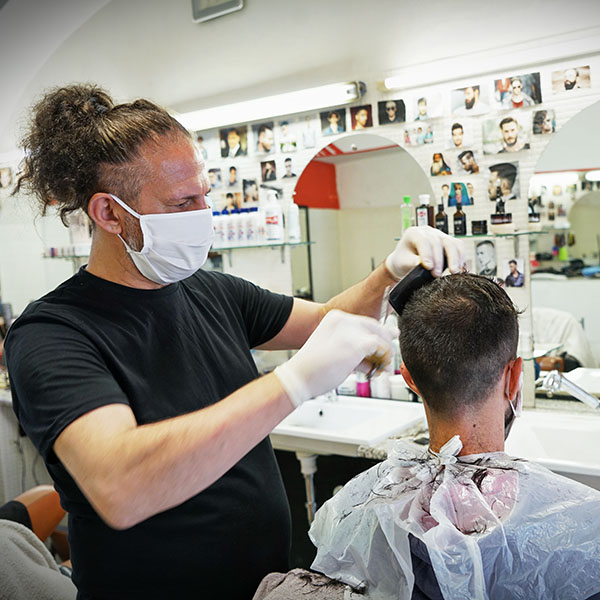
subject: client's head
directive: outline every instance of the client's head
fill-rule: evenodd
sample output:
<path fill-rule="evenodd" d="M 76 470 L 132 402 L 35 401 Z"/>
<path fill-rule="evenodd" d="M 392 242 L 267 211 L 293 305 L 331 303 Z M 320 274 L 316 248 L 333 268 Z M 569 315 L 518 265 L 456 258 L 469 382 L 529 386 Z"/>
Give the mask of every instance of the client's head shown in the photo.
<path fill-rule="evenodd" d="M 439 278 L 415 292 L 403 310 L 400 322 L 400 345 L 403 362 L 430 411 L 447 418 L 467 408 L 475 408 L 486 400 L 496 388 L 508 363 L 516 357 L 518 338 L 518 313 L 505 291 L 488 278 L 466 273 Z"/>

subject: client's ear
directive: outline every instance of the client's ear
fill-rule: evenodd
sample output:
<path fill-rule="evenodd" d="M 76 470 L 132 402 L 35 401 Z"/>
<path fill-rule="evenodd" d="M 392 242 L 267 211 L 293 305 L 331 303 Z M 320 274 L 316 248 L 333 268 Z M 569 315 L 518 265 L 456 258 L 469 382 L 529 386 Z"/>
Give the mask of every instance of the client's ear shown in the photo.
<path fill-rule="evenodd" d="M 400 372 L 405 382 L 413 392 L 419 396 L 421 396 L 415 383 L 412 377 L 406 367 L 403 361 L 400 365 Z"/>

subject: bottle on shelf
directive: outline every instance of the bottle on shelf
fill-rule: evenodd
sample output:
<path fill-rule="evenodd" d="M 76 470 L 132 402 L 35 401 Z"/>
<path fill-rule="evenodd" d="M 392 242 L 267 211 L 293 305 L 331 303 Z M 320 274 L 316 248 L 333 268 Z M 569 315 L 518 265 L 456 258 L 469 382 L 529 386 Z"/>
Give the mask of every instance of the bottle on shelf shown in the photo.
<path fill-rule="evenodd" d="M 411 219 L 411 197 L 407 195 L 403 197 L 403 202 L 401 206 L 402 231 L 403 234 L 412 224 Z"/>
<path fill-rule="evenodd" d="M 226 239 L 225 246 L 232 247 L 236 245 L 236 239 L 237 235 L 235 219 L 235 210 L 228 213 L 223 212 L 223 214 L 228 214 L 225 218 L 225 229 Z"/>
<path fill-rule="evenodd" d="M 301 241 L 301 235 L 299 215 L 299 206 L 292 200 L 289 205 L 286 217 L 286 223 L 288 242 L 293 243 L 297 243 Z"/>
<path fill-rule="evenodd" d="M 457 201 L 456 206 L 456 210 L 453 216 L 454 231 L 454 235 L 467 235 L 467 227 L 466 216 L 462 209 L 462 203 Z"/>
<path fill-rule="evenodd" d="M 434 217 L 433 206 L 430 205 L 430 198 L 429 194 L 420 194 L 419 199 L 421 203 L 416 209 L 416 226 L 434 226 Z"/>
<path fill-rule="evenodd" d="M 444 206 L 442 202 L 438 206 L 438 211 L 435 217 L 435 227 L 439 230 L 447 234 L 449 232 L 448 225 L 448 217 L 444 210 Z"/>
<path fill-rule="evenodd" d="M 213 248 L 219 248 L 225 246 L 225 241 L 224 216 L 218 211 L 213 211 L 213 221 L 214 237 Z"/>
<path fill-rule="evenodd" d="M 277 198 L 277 193 L 273 190 L 269 190 L 267 203 L 264 208 L 266 241 L 270 243 L 284 243 L 283 217 L 281 205 Z"/>

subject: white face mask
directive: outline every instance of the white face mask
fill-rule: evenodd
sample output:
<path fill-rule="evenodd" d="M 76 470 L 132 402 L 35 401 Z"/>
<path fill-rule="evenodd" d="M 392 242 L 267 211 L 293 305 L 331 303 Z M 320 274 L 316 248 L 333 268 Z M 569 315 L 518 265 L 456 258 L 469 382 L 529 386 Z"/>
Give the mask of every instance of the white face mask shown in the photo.
<path fill-rule="evenodd" d="M 509 403 L 513 414 L 512 418 L 505 425 L 505 439 L 507 438 L 511 428 L 516 418 L 520 417 L 522 413 L 523 399 L 522 395 L 523 377 L 523 372 L 521 372 L 519 380 L 518 389 L 516 396 L 516 401 L 514 406 L 513 403 L 509 398 Z M 507 380 L 507 385 L 506 394 L 508 397 L 508 389 L 509 383 Z"/>
<path fill-rule="evenodd" d="M 140 273 L 149 280 L 159 284 L 168 284 L 182 280 L 192 275 L 205 263 L 213 240 L 212 210 L 209 208 L 183 212 L 150 214 L 140 215 L 115 196 L 110 194 L 113 199 L 128 212 L 139 220 L 143 236 L 143 248 L 139 251 L 133 250 L 119 234 L 119 236 Z"/>

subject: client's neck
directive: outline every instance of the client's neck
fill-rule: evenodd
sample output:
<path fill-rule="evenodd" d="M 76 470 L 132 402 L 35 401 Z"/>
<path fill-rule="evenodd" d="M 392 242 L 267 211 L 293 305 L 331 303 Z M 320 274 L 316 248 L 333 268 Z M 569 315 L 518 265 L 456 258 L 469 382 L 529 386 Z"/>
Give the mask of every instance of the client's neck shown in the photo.
<path fill-rule="evenodd" d="M 430 449 L 436 452 L 455 435 L 459 435 L 463 446 L 458 455 L 467 455 L 498 451 L 504 451 L 504 415 L 502 398 L 494 394 L 480 406 L 476 408 L 462 408 L 449 415 L 445 415 L 431 411 L 425 402 L 426 415 L 429 427 Z"/>

